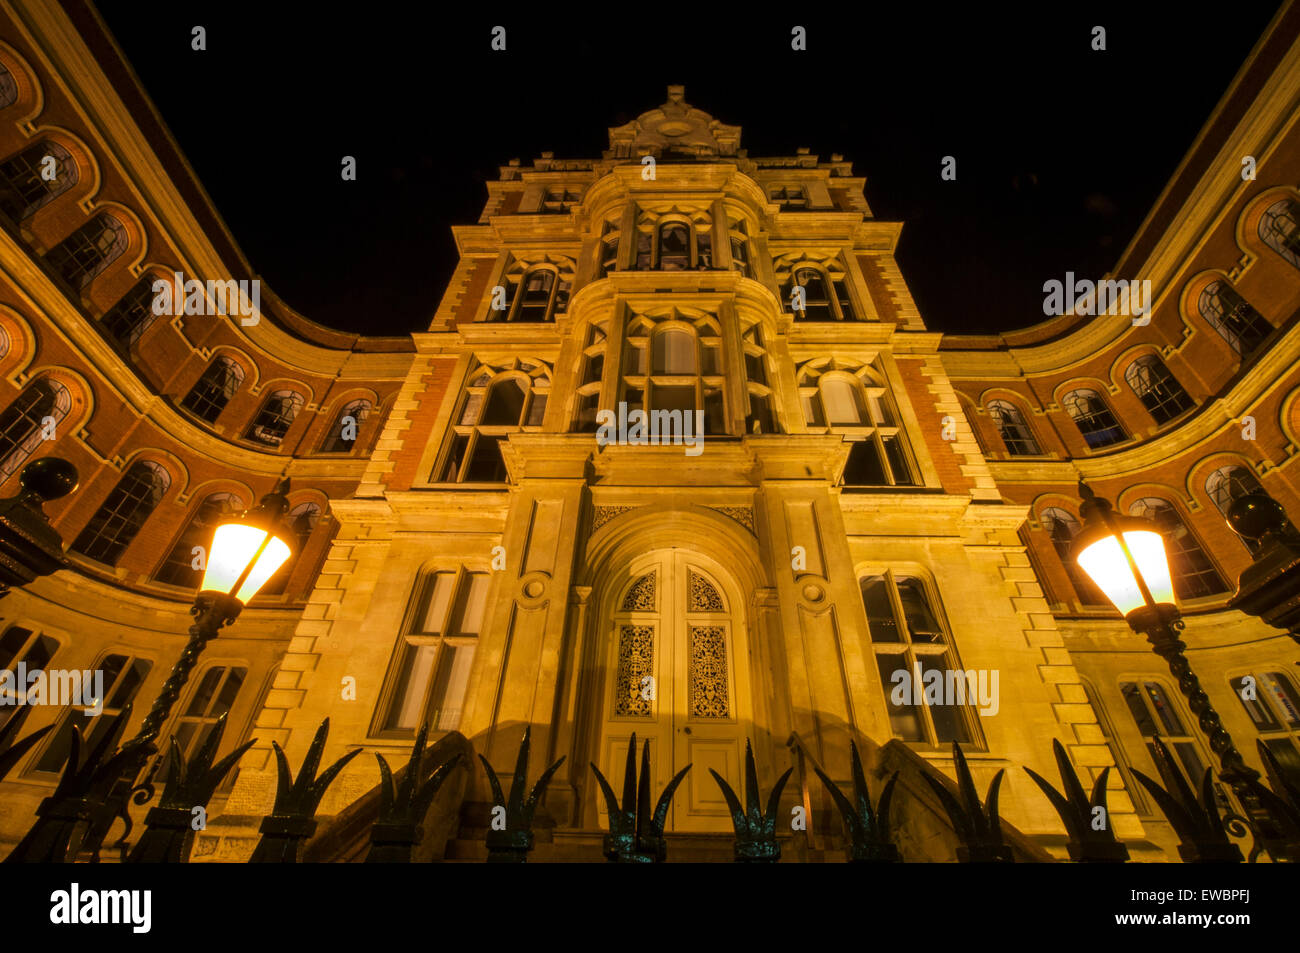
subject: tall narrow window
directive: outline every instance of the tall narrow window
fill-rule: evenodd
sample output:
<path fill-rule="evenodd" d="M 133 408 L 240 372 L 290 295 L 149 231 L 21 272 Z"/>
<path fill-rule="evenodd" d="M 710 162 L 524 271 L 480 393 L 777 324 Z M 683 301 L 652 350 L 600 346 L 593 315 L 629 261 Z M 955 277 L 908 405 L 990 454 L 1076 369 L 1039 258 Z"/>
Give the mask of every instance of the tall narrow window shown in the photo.
<path fill-rule="evenodd" d="M 774 394 L 769 384 L 766 362 L 767 353 L 764 347 L 761 329 L 756 325 L 744 333 L 742 341 L 746 371 L 746 386 L 749 405 L 746 417 L 746 432 L 752 434 L 779 433 L 773 411 Z"/>
<path fill-rule="evenodd" d="M 1171 701 L 1168 690 L 1162 682 L 1153 680 L 1140 682 L 1120 682 L 1120 690 L 1151 758 L 1151 776 L 1158 778 L 1158 773 L 1154 769 L 1156 762 L 1154 738 L 1158 736 L 1174 755 L 1176 764 L 1183 771 L 1184 779 L 1195 792 L 1202 789 L 1206 768 L 1199 749 Z"/>
<path fill-rule="evenodd" d="M 1229 343 L 1236 353 L 1244 358 L 1255 352 L 1272 331 L 1272 326 L 1243 298 L 1226 281 L 1216 280 L 1206 287 L 1200 296 L 1198 306 L 1202 317 Z"/>
<path fill-rule="evenodd" d="M 73 289 L 79 291 L 83 289 L 125 251 L 127 244 L 126 228 L 113 216 L 102 213 L 79 228 L 48 252 L 46 259 L 53 269 L 61 275 Z"/>
<path fill-rule="evenodd" d="M 43 140 L 0 163 L 0 209 L 14 222 L 22 221 L 75 185 L 78 180 L 79 172 L 76 162 L 64 147 L 50 140 Z"/>
<path fill-rule="evenodd" d="M 129 348 L 136 343 L 157 318 L 154 309 L 155 294 L 153 288 L 156 277 L 147 273 L 100 319 L 105 331 L 124 348 Z"/>
<path fill-rule="evenodd" d="M 1193 407 L 1193 401 L 1158 356 L 1151 354 L 1136 359 L 1125 372 L 1125 379 L 1157 424 L 1164 424 Z"/>
<path fill-rule="evenodd" d="M 597 418 L 605 365 L 606 335 L 604 330 L 593 325 L 588 331 L 587 344 L 583 351 L 581 376 L 577 396 L 576 416 L 574 430 L 580 433 L 595 433 L 597 429 Z"/>
<path fill-rule="evenodd" d="M 549 383 L 540 367 L 494 377 L 489 369 L 483 368 L 474 373 L 462 399 L 459 413 L 450 429 L 449 440 L 437 472 L 439 482 L 462 483 L 501 483 L 507 481 L 508 474 L 501 448 L 515 431 L 540 429 L 549 396 Z"/>
<path fill-rule="evenodd" d="M 292 543 L 292 555 L 270 578 L 260 591 L 261 594 L 274 595 L 283 593 L 294 570 L 307 548 L 321 518 L 321 508 L 317 503 L 308 501 L 294 505 L 286 516 L 286 522 L 295 537 Z"/>
<path fill-rule="evenodd" d="M 359 399 L 350 402 L 341 409 L 322 443 L 320 453 L 350 453 L 355 446 L 360 428 L 372 409 L 371 401 L 364 399 Z"/>
<path fill-rule="evenodd" d="M 302 395 L 290 390 L 279 390 L 269 396 L 245 433 L 244 438 L 269 446 L 276 447 L 280 445 L 304 403 Z"/>
<path fill-rule="evenodd" d="M 214 423 L 244 381 L 244 369 L 232 359 L 216 357 L 180 404 L 183 408 L 208 423 Z"/>
<path fill-rule="evenodd" d="M 503 286 L 506 292 L 505 307 L 500 310 L 489 309 L 487 320 L 537 323 L 554 321 L 556 314 L 566 311 L 571 285 L 571 276 L 563 277 L 552 267 L 536 266 L 514 274 L 507 273 L 503 278 Z"/>
<path fill-rule="evenodd" d="M 0 478 L 6 478 L 17 472 L 46 439 L 57 439 L 59 425 L 66 417 L 71 407 L 71 397 L 67 389 L 58 381 L 48 378 L 41 378 L 31 383 L 0 415 Z"/>
<path fill-rule="evenodd" d="M 1081 527 L 1077 519 L 1069 512 L 1058 507 L 1045 507 L 1040 514 L 1040 523 L 1051 538 L 1055 550 L 1080 601 L 1087 605 L 1109 605 L 1108 600 L 1072 557 L 1072 544 Z"/>
<path fill-rule="evenodd" d="M 1261 218 L 1259 225 L 1259 235 L 1266 244 L 1294 266 L 1300 269 L 1300 203 L 1291 198 L 1285 198 L 1269 207 Z"/>
<path fill-rule="evenodd" d="M 101 714 L 87 714 L 83 707 L 71 707 L 54 733 L 52 739 L 31 771 L 43 773 L 59 773 L 70 756 L 73 729 L 79 729 L 83 739 L 81 753 L 93 750 L 111 728 L 124 707 L 133 701 L 153 664 L 149 660 L 122 654 L 109 654 L 103 658 L 96 668 L 103 673 L 104 701 Z"/>
<path fill-rule="evenodd" d="M 603 227 L 601 250 L 601 276 L 606 276 L 618 270 L 620 241 L 620 227 L 618 223 L 613 221 L 606 221 Z"/>
<path fill-rule="evenodd" d="M 1108 712 L 1102 703 L 1093 685 L 1085 679 L 1080 679 L 1087 700 L 1097 717 L 1097 727 L 1100 732 L 1117 770 L 1123 779 L 1123 784 L 1138 812 L 1144 815 L 1150 813 L 1145 800 L 1141 795 L 1141 789 L 1131 776 L 1129 770 L 1130 766 L 1125 759 L 1117 738 Z M 1092 771 L 1095 777 L 1101 770 L 1093 766 Z"/>
<path fill-rule="evenodd" d="M 230 712 L 247 675 L 247 668 L 240 666 L 211 666 L 204 673 L 177 722 L 172 736 L 175 740 L 184 763 L 190 763 L 210 736 L 220 718 Z M 172 767 L 170 746 L 164 753 L 154 783 L 165 783 Z M 231 747 L 231 733 L 229 725 L 222 747 Z"/>
<path fill-rule="evenodd" d="M 1032 431 L 1018 407 L 1006 400 L 992 400 L 987 405 L 988 414 L 995 424 L 1010 456 L 1027 456 L 1040 455 L 1042 452 Z"/>
<path fill-rule="evenodd" d="M 50 636 L 35 633 L 31 630 L 11 625 L 0 638 L 0 668 L 16 673 L 21 662 L 28 672 L 46 669 L 58 648 L 58 642 Z M 0 705 L 0 731 L 21 710 L 16 704 Z M 15 681 L 12 690 L 17 694 L 24 693 L 30 686 Z"/>
<path fill-rule="evenodd" d="M 863 578 L 860 583 L 876 663 L 887 702 L 893 734 L 905 741 L 941 746 L 972 741 L 973 705 L 978 703 L 978 684 L 971 685 L 958 665 L 950 637 L 938 619 L 925 584 L 915 577 L 890 572 Z M 926 691 L 927 682 L 934 683 L 932 672 L 938 672 L 939 697 Z"/>
<path fill-rule="evenodd" d="M 748 236 L 746 224 L 743 220 L 737 219 L 730 222 L 728 227 L 731 255 L 731 267 L 746 277 L 753 277 L 750 261 Z"/>
<path fill-rule="evenodd" d="M 1125 440 L 1127 436 L 1123 428 L 1116 419 L 1100 394 L 1091 389 L 1076 389 L 1066 394 L 1061 402 L 1077 426 L 1090 448 L 1097 449 Z"/>
<path fill-rule="evenodd" d="M 1165 538 L 1167 554 L 1176 594 L 1180 599 L 1189 599 L 1226 592 L 1227 588 L 1223 579 L 1192 533 L 1169 502 L 1160 498 L 1149 497 L 1136 500 L 1130 507 L 1130 515 L 1149 519 L 1155 522 Z"/>
<path fill-rule="evenodd" d="M 485 615 L 489 573 L 436 572 L 418 580 L 389 678 L 380 726 L 383 731 L 410 734 L 426 723 L 434 730 L 455 730 L 459 725 L 469 677 Z"/>
<path fill-rule="evenodd" d="M 656 219 L 646 215 L 638 226 L 635 266 L 638 270 L 661 270 L 665 271 L 704 270 L 713 268 L 712 225 L 706 216 L 694 221 L 684 218 Z"/>
<path fill-rule="evenodd" d="M 150 461 L 137 461 L 126 472 L 70 548 L 86 557 L 114 566 L 163 497 L 170 485 L 170 476 L 164 468 Z"/>
<path fill-rule="evenodd" d="M 246 503 L 236 494 L 225 492 L 209 495 L 201 502 L 189 524 L 155 574 L 155 579 L 166 584 L 198 589 L 216 528 L 221 522 L 239 514 L 245 509 Z"/>
<path fill-rule="evenodd" d="M 848 290 L 846 277 L 841 275 L 832 277 L 820 266 L 805 265 L 793 268 L 785 285 L 783 303 L 785 308 L 794 314 L 797 320 L 812 321 L 826 321 L 855 320 L 855 313 Z"/>
<path fill-rule="evenodd" d="M 1300 696 L 1290 678 L 1282 672 L 1260 672 L 1255 674 L 1228 679 L 1234 694 L 1245 709 L 1262 741 L 1277 760 L 1282 771 L 1300 785 Z"/>
<path fill-rule="evenodd" d="M 690 269 L 691 265 L 691 252 L 690 229 L 686 224 L 679 222 L 670 222 L 659 226 L 659 269 L 667 271 Z"/>

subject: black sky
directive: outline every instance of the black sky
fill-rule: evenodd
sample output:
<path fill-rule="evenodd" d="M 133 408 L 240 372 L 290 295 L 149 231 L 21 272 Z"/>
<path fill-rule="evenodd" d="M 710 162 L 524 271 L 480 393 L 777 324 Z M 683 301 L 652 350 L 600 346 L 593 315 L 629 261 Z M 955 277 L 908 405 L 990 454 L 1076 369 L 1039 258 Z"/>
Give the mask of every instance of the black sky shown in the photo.
<path fill-rule="evenodd" d="M 777 16 L 775 6 L 732 3 L 719 8 L 747 25 L 693 18 L 695 5 L 621 2 L 591 8 L 551 3 L 545 17 L 468 4 L 293 5 L 111 0 L 98 8 L 253 266 L 276 292 L 310 319 L 341 329 L 389 335 L 426 329 L 456 260 L 449 226 L 476 222 L 499 164 L 552 150 L 558 158 L 594 158 L 607 146 L 607 129 L 663 102 L 668 83 L 685 83 L 687 101 L 742 129 L 749 155 L 841 152 L 867 180 L 866 195 L 877 218 L 905 221 L 898 260 L 924 318 L 931 329 L 960 332 L 1012 329 L 1042 321 L 1043 282 L 1068 271 L 1095 278 L 1110 270 L 1278 7 L 1274 2 L 1234 2 L 1230 15 L 1208 20 L 1179 5 L 1088 4 L 960 11 L 915 2 L 889 14 L 873 3 L 810 6 Z M 338 171 L 344 154 L 357 157 L 358 181 L 343 182 Z M 498 23 L 507 28 L 507 52 L 490 51 L 490 31 Z M 939 180 L 944 155 L 957 157 L 957 182 Z M 794 24 L 807 28 L 808 51 L 789 49 Z M 207 51 L 190 49 L 194 25 L 206 27 Z M 1104 53 L 1089 48 L 1096 24 L 1108 31 Z"/>

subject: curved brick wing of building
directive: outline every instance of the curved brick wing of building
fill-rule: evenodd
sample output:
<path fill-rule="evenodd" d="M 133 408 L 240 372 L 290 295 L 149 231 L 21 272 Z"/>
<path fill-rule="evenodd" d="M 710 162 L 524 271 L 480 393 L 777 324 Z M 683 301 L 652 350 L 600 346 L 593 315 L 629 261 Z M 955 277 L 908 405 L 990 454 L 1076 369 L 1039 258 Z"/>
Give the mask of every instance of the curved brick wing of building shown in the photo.
<path fill-rule="evenodd" d="M 393 339 L 331 331 L 297 314 L 257 279 L 95 13 L 81 5 L 0 5 L 0 473 L 8 496 L 24 463 L 55 453 L 79 467 L 81 488 L 45 508 L 69 547 L 71 566 L 0 601 L 0 665 L 104 670 L 108 715 L 133 700 L 133 731 L 182 648 L 203 547 L 220 515 L 248 507 L 286 474 L 299 553 L 205 653 L 166 729 L 191 751 L 226 711 L 225 751 L 259 738 L 214 799 L 194 859 L 246 859 L 274 792 L 273 740 L 298 764 L 322 718 L 332 720 L 326 761 L 359 747 L 401 764 L 418 726 L 463 733 L 500 773 L 510 773 L 523 726 L 532 725 L 535 762 L 567 756 L 545 802 L 546 857 L 596 856 L 604 810 L 587 762 L 615 778 L 630 734 L 650 741 L 655 789 L 690 762 L 669 826 L 702 857 L 729 857 L 730 816 L 706 768 L 737 780 L 750 739 L 765 789 L 800 749 L 842 782 L 854 739 L 874 772 L 901 771 L 900 836 L 908 858 L 952 859 L 956 840 L 920 774 L 952 771 L 951 742 L 962 742 L 979 788 L 1006 767 L 1001 809 L 1023 853 L 1065 855 L 1060 820 L 1020 767 L 1056 777 L 1050 742 L 1059 738 L 1086 780 L 1111 765 L 1111 821 L 1138 859 L 1177 859 L 1175 836 L 1130 772 L 1153 773 L 1151 737 L 1167 738 L 1191 778 L 1214 762 L 1166 668 L 1063 556 L 1080 524 L 1076 481 L 1165 528 L 1192 664 L 1249 762 L 1258 736 L 1289 766 L 1300 764 L 1300 704 L 1290 638 L 1225 606 L 1252 555 L 1221 515 L 1235 498 L 1260 486 L 1298 513 L 1300 241 L 1300 10 L 1288 4 L 1263 36 L 1107 280 L 1107 302 L 1063 292 L 1061 314 L 1019 332 L 977 336 L 928 332 L 893 256 L 904 223 L 876 220 L 846 158 L 748 156 L 739 130 L 686 103 L 683 90 L 610 134 L 603 156 L 504 165 L 477 224 L 454 227 L 460 261 L 426 332 Z M 74 725 L 95 731 L 94 718 L 52 706 L 33 712 L 27 727 L 57 726 L 0 785 L 0 843 L 15 844 L 52 788 Z M 336 815 L 379 782 L 373 757 L 355 758 L 325 796 L 320 815 Z M 472 857 L 489 795 L 476 772 L 448 855 Z M 921 682 L 932 671 L 970 673 L 970 697 L 929 696 Z M 155 315 L 158 281 L 186 305 Z"/>

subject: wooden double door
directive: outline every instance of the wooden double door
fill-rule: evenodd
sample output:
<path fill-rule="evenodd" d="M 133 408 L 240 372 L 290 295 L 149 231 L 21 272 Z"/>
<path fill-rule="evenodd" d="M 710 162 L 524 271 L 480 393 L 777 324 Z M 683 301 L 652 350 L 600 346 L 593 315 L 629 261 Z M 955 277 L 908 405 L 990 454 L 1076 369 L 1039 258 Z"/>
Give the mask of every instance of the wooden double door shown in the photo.
<path fill-rule="evenodd" d="M 708 832 L 732 830 L 725 800 L 708 770 L 712 767 L 740 792 L 746 728 L 751 720 L 744 610 L 739 589 L 725 568 L 697 553 L 664 548 L 635 561 L 613 585 L 601 608 L 606 620 L 603 716 L 597 762 L 617 796 L 621 797 L 628 740 L 636 733 L 638 768 L 644 741 L 650 741 L 652 808 L 673 775 L 688 764 L 694 764 L 674 797 L 667 830 Z M 604 796 L 595 790 L 600 826 L 608 826 Z"/>

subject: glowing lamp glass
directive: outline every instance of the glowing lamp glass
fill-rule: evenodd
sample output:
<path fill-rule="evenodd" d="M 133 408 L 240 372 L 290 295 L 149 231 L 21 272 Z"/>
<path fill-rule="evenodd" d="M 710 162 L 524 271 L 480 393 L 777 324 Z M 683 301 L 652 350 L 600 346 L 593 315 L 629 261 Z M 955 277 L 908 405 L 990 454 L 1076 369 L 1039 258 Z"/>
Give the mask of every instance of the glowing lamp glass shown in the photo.
<path fill-rule="evenodd" d="M 1084 548 L 1076 557 L 1078 563 L 1124 616 L 1145 604 L 1137 582 L 1116 536 L 1112 535 L 1101 538 Z M 1122 535 L 1155 602 L 1174 604 L 1174 596 L 1170 572 L 1161 533 L 1149 530 L 1127 530 Z"/>
<path fill-rule="evenodd" d="M 290 556 L 290 549 L 286 543 L 274 535 L 258 555 L 258 551 L 269 534 L 265 529 L 242 523 L 230 523 L 217 527 L 200 589 L 229 594 L 250 562 L 257 559 L 234 597 L 242 604 L 246 604 Z"/>

